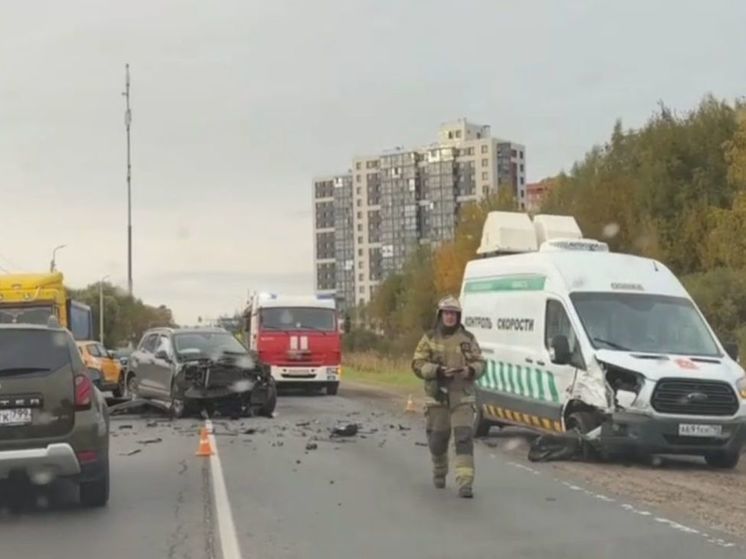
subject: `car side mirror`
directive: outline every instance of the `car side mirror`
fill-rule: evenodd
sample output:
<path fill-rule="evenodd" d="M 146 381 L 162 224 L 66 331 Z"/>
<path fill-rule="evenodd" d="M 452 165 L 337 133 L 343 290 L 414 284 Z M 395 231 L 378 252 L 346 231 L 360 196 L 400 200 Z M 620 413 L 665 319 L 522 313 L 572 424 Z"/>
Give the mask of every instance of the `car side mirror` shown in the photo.
<path fill-rule="evenodd" d="M 570 350 L 568 338 L 563 335 L 558 335 L 553 337 L 550 343 L 550 356 L 552 363 L 560 365 L 566 365 L 570 363 L 572 355 Z"/>
<path fill-rule="evenodd" d="M 162 360 L 169 362 L 171 361 L 170 357 L 166 351 L 164 350 L 159 350 L 155 355 L 156 360 L 157 359 Z"/>
<path fill-rule="evenodd" d="M 738 361 L 739 357 L 739 345 L 736 343 L 731 342 L 727 343 L 724 343 L 723 346 L 725 350 L 729 357 L 735 361 Z"/>

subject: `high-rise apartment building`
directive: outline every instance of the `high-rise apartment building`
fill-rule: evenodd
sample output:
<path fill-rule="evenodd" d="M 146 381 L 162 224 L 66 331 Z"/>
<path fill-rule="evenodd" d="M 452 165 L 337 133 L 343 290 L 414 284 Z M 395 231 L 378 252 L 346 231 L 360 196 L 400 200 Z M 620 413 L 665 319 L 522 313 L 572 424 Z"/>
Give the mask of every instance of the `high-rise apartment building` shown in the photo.
<path fill-rule="evenodd" d="M 461 119 L 441 126 L 436 143 L 415 149 L 396 148 L 372 157 L 354 157 L 350 174 L 319 178 L 314 181 L 316 289 L 318 293 L 334 294 L 343 309 L 367 303 L 379 282 L 388 275 L 400 270 L 418 245 L 438 243 L 453 238 L 460 206 L 508 188 L 524 209 L 526 202 L 526 155 L 524 146 L 492 137 L 490 128 Z M 328 248 L 328 239 L 333 239 L 334 247 Z M 335 213 L 333 217 L 327 216 L 330 209 Z"/>

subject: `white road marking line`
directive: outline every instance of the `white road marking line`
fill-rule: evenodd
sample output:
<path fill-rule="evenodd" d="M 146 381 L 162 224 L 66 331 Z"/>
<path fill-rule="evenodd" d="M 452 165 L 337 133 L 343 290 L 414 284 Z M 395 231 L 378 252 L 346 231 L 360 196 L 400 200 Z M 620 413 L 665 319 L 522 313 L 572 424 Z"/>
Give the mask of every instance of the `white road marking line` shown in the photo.
<path fill-rule="evenodd" d="M 213 453 L 210 459 L 213 493 L 222 554 L 222 559 L 241 559 L 241 554 L 231 508 L 217 446 L 212 423 L 208 418 L 205 423 Z"/>
<path fill-rule="evenodd" d="M 537 470 L 527 466 L 526 465 L 514 462 L 508 462 L 507 464 L 511 466 L 512 467 L 526 471 L 534 475 L 542 475 L 540 474 L 542 473 Z"/>

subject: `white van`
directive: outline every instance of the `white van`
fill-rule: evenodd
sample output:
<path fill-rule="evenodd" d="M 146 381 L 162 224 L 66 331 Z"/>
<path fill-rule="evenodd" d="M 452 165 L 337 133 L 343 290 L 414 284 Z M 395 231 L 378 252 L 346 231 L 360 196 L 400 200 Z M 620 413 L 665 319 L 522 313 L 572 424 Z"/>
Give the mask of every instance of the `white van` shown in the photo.
<path fill-rule="evenodd" d="M 655 260 L 609 252 L 607 244 L 583 238 L 574 219 L 560 216 L 536 216 L 533 221 L 525 214 L 493 212 L 486 221 L 479 253 L 484 257 L 467 263 L 461 293 L 465 326 L 476 336 L 489 366 L 477 385 L 476 435 L 485 435 L 491 425 L 519 425 L 545 431 L 561 432 L 573 429 L 599 436 L 606 449 L 645 454 L 688 454 L 704 456 L 709 465 L 726 468 L 736 467 L 746 432 L 746 376 L 737 362 L 737 348 L 722 345 L 682 285 L 668 268 Z"/>

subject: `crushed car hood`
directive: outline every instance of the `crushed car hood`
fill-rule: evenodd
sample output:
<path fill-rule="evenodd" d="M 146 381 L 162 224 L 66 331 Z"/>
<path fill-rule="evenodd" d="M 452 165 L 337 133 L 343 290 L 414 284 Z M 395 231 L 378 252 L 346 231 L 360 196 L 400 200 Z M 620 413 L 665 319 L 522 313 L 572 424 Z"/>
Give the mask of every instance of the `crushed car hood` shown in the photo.
<path fill-rule="evenodd" d="M 600 362 L 642 374 L 646 379 L 653 380 L 675 377 L 684 378 L 736 381 L 744 375 L 743 371 L 736 365 L 725 358 L 703 358 L 675 355 L 639 353 L 609 350 L 604 349 L 596 352 L 596 359 Z"/>

